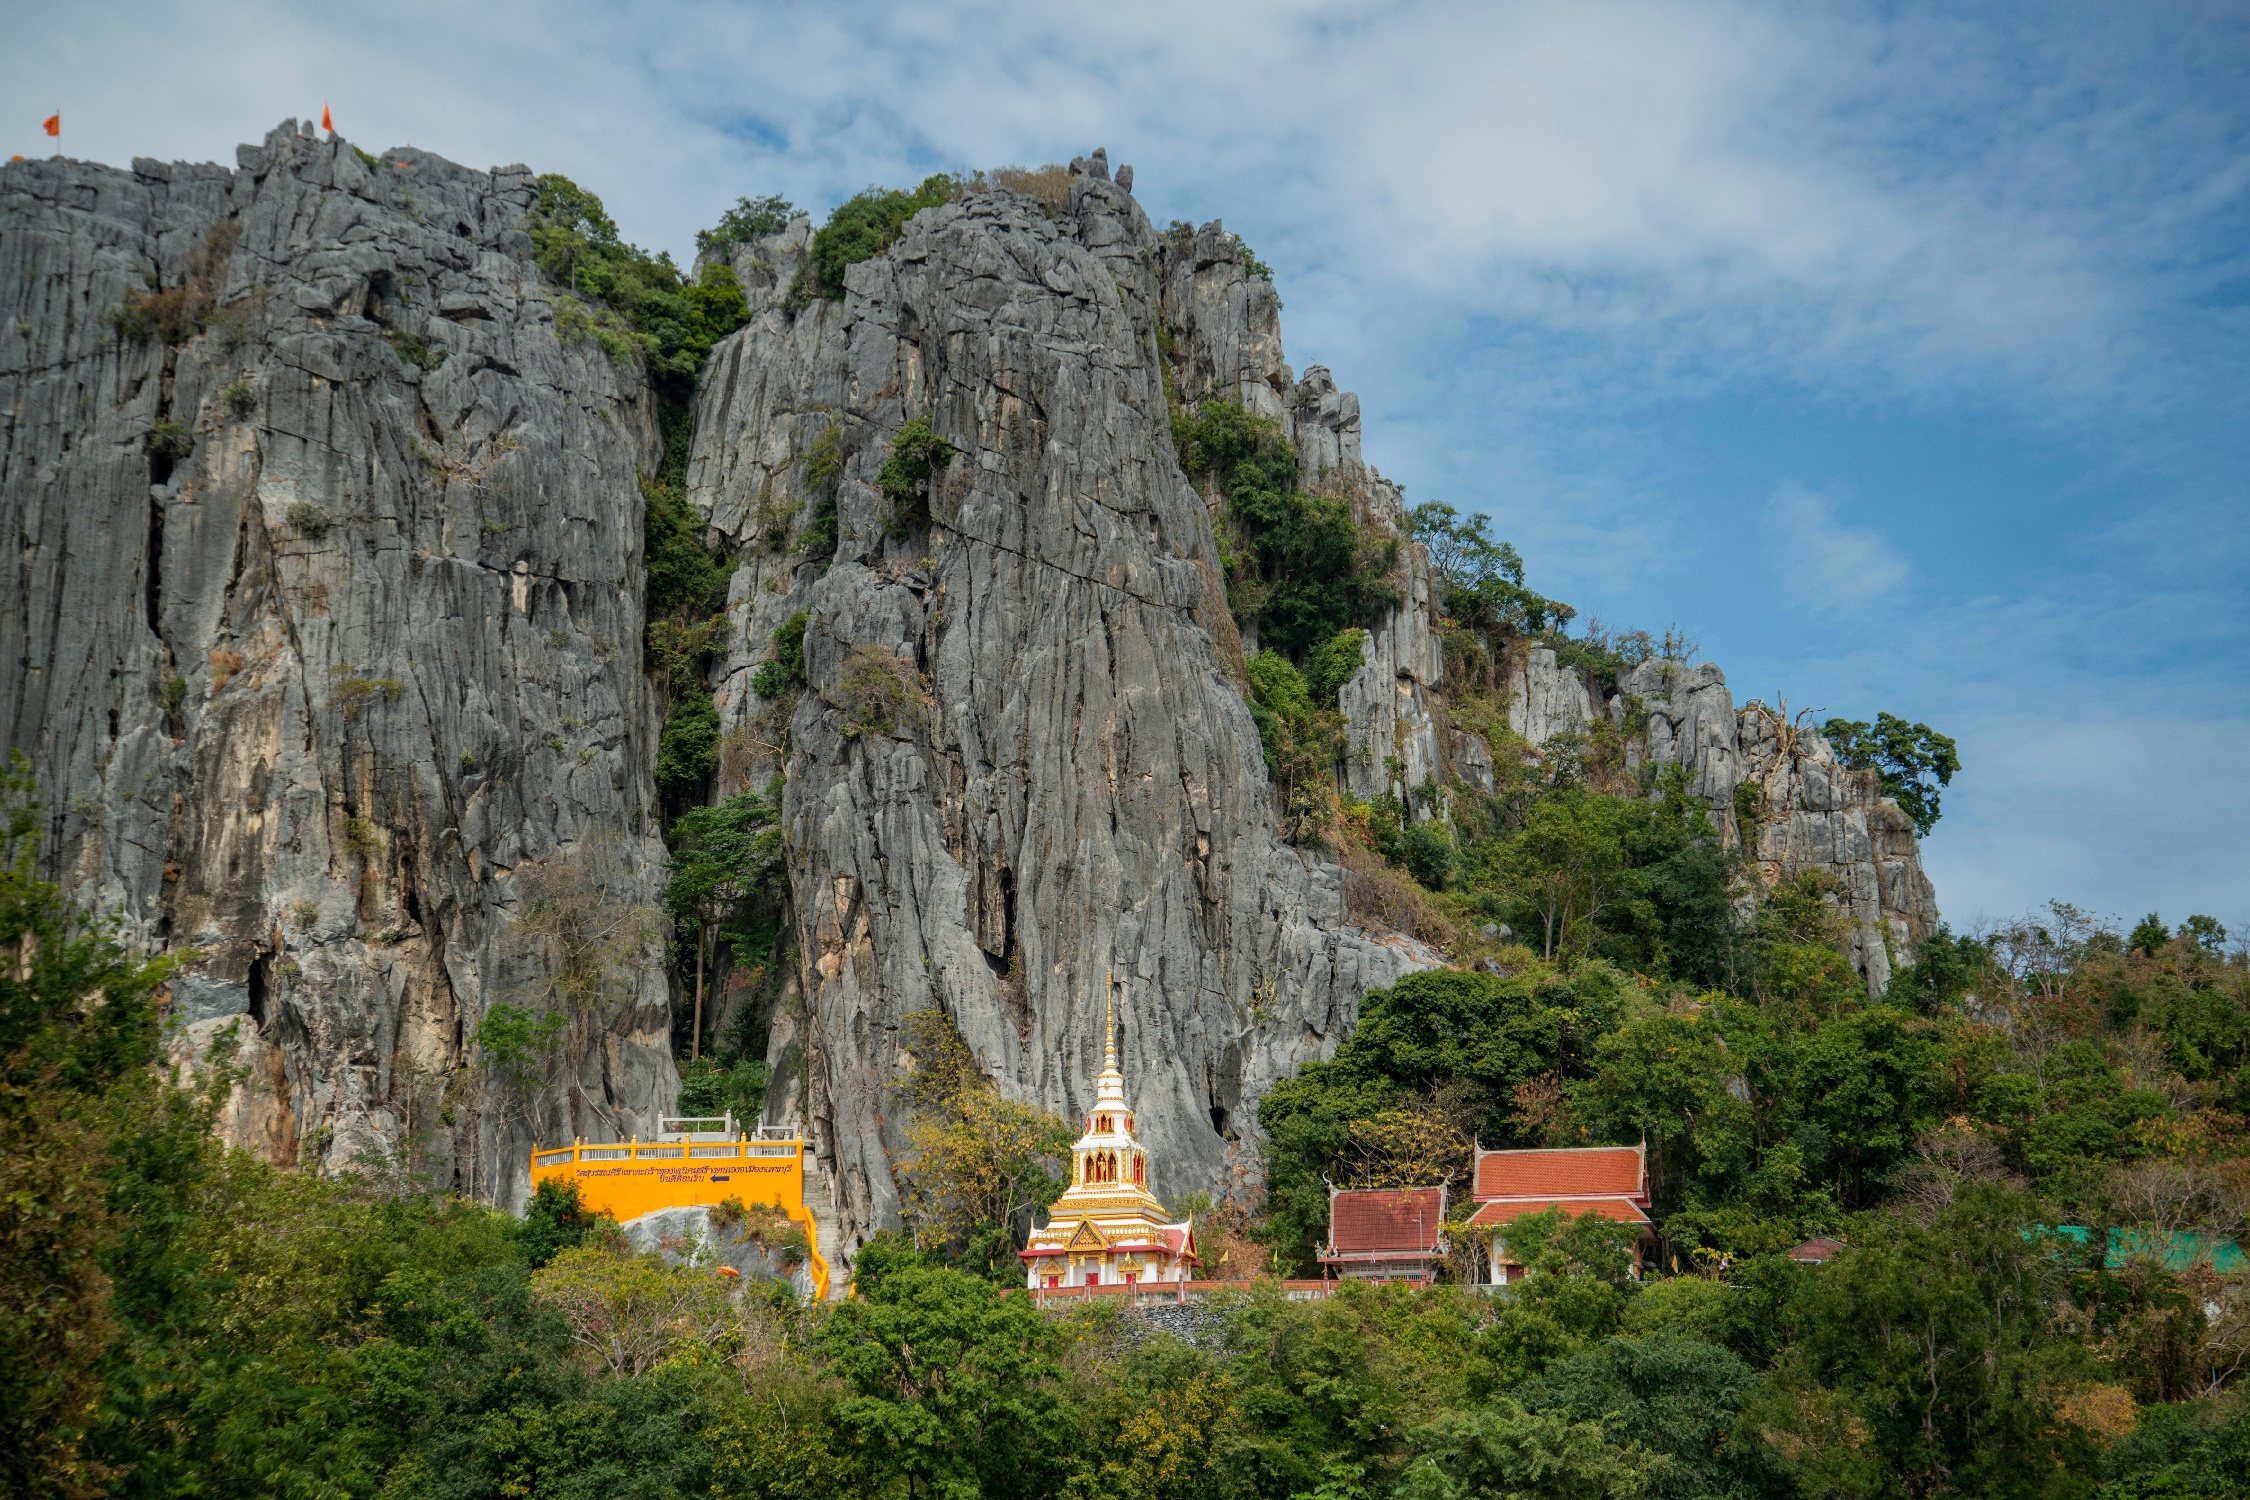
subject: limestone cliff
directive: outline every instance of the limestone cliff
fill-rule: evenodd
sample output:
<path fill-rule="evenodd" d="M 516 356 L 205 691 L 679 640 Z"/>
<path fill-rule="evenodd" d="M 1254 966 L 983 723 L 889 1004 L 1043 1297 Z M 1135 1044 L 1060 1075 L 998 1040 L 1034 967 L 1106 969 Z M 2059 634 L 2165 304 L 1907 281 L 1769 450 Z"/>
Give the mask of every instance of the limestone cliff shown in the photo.
<path fill-rule="evenodd" d="M 1103 975 L 1121 982 L 1124 1063 L 1168 1192 L 1223 1188 L 1252 1161 L 1253 1102 L 1269 1083 L 1337 1045 L 1362 994 L 1436 955 L 1344 925 L 1337 869 L 1280 842 L 1256 731 L 1220 644 L 1228 635 L 1210 513 L 1172 452 L 1156 321 L 1197 285 L 1099 158 L 1077 163 L 1068 210 L 1052 218 L 1032 199 L 991 192 L 918 215 L 892 250 L 847 272 L 847 296 L 789 312 L 774 301 L 806 249 L 804 224 L 739 250 L 735 264 L 762 310 L 711 358 L 699 405 L 689 498 L 748 560 L 732 585 L 736 645 L 719 694 L 742 747 L 738 776 L 760 783 L 787 743 L 785 803 L 805 970 L 772 1038 L 780 1081 L 768 1109 L 808 1118 L 855 1233 L 895 1215 L 889 1154 L 902 1144 L 885 1107 L 900 1070 L 898 1025 L 915 1008 L 941 1004 L 1004 1089 L 1071 1115 L 1084 1105 L 1099 1058 Z M 955 455 L 930 484 L 928 524 L 898 524 L 877 484 L 895 433 L 922 415 Z M 804 612 L 807 686 L 782 724 L 749 684 L 782 624 Z M 1207 328 L 1241 330 L 1240 258 Z M 1279 357 L 1271 329 L 1217 357 Z M 843 457 L 832 478 L 805 462 L 824 441 Z M 896 703 L 873 724 L 868 700 L 888 684 Z"/>
<path fill-rule="evenodd" d="M 665 980 L 651 963 L 540 1106 L 506 1108 L 472 1065 L 471 1033 L 494 1000 L 539 979 L 540 958 L 507 938 L 523 872 L 562 851 L 599 852 L 602 888 L 623 903 L 649 899 L 663 859 L 650 822 L 651 703 L 641 671 L 640 471 L 657 441 L 646 384 L 590 342 L 565 342 L 520 225 L 536 191 L 527 168 L 472 172 L 413 149 L 374 159 L 290 125 L 240 153 L 238 167 L 19 161 L 0 171 L 0 532 L 10 564 L 0 602 L 5 744 L 31 756 L 46 812 L 43 855 L 80 900 L 121 916 L 128 939 L 200 952 L 172 989 L 179 1048 L 191 1054 L 232 1033 L 246 1074 L 224 1121 L 227 1135 L 277 1161 L 333 1169 L 385 1154 L 435 1182 L 502 1199 L 519 1189 L 529 1140 L 646 1131 L 672 1091 Z"/>
<path fill-rule="evenodd" d="M 171 990 L 174 1047 L 183 1062 L 229 1048 L 245 1071 L 223 1129 L 276 1161 L 334 1170 L 382 1156 L 437 1184 L 512 1203 L 530 1141 L 645 1133 L 674 1098 L 669 986 L 655 940 L 626 923 L 628 959 L 531 1088 L 477 1037 L 497 1005 L 587 979 L 532 918 L 562 879 L 603 913 L 645 911 L 665 873 L 651 774 L 659 721 L 643 664 L 642 490 L 660 458 L 654 394 L 630 353 L 612 354 L 531 260 L 529 169 L 468 170 L 410 148 L 373 157 L 287 124 L 224 167 L 19 162 L 0 171 L 0 522 L 13 564 L 0 597 L 1 745 L 31 757 L 47 815 L 40 857 L 139 946 L 197 950 Z M 1158 233 L 1099 153 L 1073 164 L 1067 204 L 983 191 L 920 214 L 831 301 L 791 292 L 812 240 L 806 221 L 730 251 L 753 316 L 710 356 L 697 397 L 686 497 L 738 562 L 714 688 L 727 734 L 715 795 L 781 778 L 797 963 L 768 993 L 769 1118 L 808 1126 L 844 1239 L 894 1220 L 902 1018 L 940 1005 L 1007 1093 L 1074 1115 L 1098 1067 L 1103 976 L 1121 985 L 1124 1064 L 1168 1193 L 1232 1187 L 1254 1168 L 1258 1095 L 1347 1034 L 1363 994 L 1440 955 L 1346 921 L 1337 867 L 1281 841 L 1219 568 L 1212 507 L 1180 471 L 1166 399 L 1239 399 L 1296 444 L 1304 487 L 1346 497 L 1370 526 L 1399 530 L 1403 497 L 1362 458 L 1358 402 L 1317 365 L 1298 378 L 1284 361 L 1276 297 L 1221 224 Z M 1535 749 L 1606 716 L 1642 724 L 1635 757 L 1683 764 L 1733 837 L 1737 785 L 1757 781 L 1761 868 L 1838 873 L 1871 989 L 1936 915 L 1904 818 L 1818 741 L 1733 704 L 1716 669 L 1649 663 L 1605 687 L 1533 650 L 1512 660 L 1510 725 Z M 1342 780 L 1360 797 L 1492 780 L 1497 746 L 1449 731 L 1434 579 L 1411 545 L 1340 702 L 1350 736 Z M 897 436 L 920 419 L 945 453 L 921 494 L 883 476 Z M 753 687 L 786 624 L 803 617 L 802 679 Z"/>

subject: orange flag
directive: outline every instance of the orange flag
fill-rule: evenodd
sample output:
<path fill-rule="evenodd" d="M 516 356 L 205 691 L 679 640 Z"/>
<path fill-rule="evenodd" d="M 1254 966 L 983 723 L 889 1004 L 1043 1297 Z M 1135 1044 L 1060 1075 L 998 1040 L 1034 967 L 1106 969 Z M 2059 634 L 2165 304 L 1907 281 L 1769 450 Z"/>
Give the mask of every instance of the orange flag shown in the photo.
<path fill-rule="evenodd" d="M 324 102 L 323 112 L 321 122 L 321 129 L 333 133 L 334 128 L 328 105 Z"/>
<path fill-rule="evenodd" d="M 43 122 L 45 133 L 51 137 L 59 137 L 60 129 L 60 117 L 59 112 L 50 116 Z"/>

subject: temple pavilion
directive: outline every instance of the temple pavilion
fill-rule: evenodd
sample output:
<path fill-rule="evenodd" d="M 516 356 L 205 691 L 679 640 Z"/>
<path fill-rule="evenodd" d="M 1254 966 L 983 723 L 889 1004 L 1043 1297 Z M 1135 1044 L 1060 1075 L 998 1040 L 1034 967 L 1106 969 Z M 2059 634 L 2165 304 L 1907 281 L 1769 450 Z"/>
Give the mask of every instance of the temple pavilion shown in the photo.
<path fill-rule="evenodd" d="M 1030 1289 L 1143 1284 L 1168 1284 L 1192 1280 L 1197 1261 L 1192 1219 L 1176 1223 L 1152 1192 L 1148 1157 L 1136 1134 L 1117 1059 L 1113 1013 L 1105 1002 L 1104 1068 L 1096 1077 L 1096 1097 L 1072 1152 L 1073 1182 L 1051 1208 L 1047 1224 L 1033 1231 L 1022 1256 Z"/>

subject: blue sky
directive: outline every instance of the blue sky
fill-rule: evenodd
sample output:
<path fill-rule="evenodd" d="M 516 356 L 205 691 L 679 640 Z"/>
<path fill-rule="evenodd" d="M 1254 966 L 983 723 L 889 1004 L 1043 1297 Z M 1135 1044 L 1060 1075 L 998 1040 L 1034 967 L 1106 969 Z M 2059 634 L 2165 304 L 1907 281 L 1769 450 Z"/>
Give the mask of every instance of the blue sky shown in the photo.
<path fill-rule="evenodd" d="M 2120 918 L 2201 911 L 2250 929 L 2250 10 L 2240 5 L 1335 4 L 778 6 L 742 4 L 30 5 L 8 0 L 0 93 L 21 106 L 0 150 L 45 151 L 36 120 L 59 107 L 71 155 L 230 160 L 233 144 L 330 103 L 343 133 L 372 148 L 410 143 L 477 165 L 524 161 L 599 191 L 633 239 L 680 254 L 735 196 L 776 191 L 819 211 L 867 183 L 905 184 L 930 171 L 1054 161 L 1106 144 L 1155 219 L 1224 217 L 1276 269 L 1292 363 L 1325 363 L 1364 400 L 1368 457 L 1420 499 L 1490 511 L 1544 590 L 1620 627 L 1682 625 L 1737 690 L 1858 718 L 1889 710 L 1955 734 L 1965 763 L 1925 853 L 1948 917 L 1965 927 L 2060 897 Z"/>

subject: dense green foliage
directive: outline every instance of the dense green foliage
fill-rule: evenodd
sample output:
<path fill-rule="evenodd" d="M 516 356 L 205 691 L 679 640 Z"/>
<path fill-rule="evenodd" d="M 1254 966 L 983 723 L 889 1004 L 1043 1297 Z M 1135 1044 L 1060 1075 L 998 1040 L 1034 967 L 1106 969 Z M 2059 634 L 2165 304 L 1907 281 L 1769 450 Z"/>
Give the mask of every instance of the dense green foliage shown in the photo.
<path fill-rule="evenodd" d="M 698 681 L 691 680 L 677 687 L 661 729 L 654 779 L 658 789 L 677 805 L 699 796 L 717 766 L 720 726 L 713 694 Z"/>
<path fill-rule="evenodd" d="M 1880 713 L 1874 724 L 1832 717 L 1823 727 L 1824 736 L 1841 761 L 1853 769 L 1871 768 L 1879 771 L 1882 788 L 1913 820 L 1918 835 L 1926 837 L 1939 817 L 1939 792 L 1961 768 L 1955 741 L 1920 723 L 1911 723 L 1887 713 Z"/>
<path fill-rule="evenodd" d="M 683 1116 L 718 1117 L 730 1110 L 738 1121 L 757 1121 L 761 1112 L 769 1079 L 767 1066 L 762 1059 L 739 1055 L 730 1062 L 714 1059 L 682 1065 L 678 1109 Z"/>
<path fill-rule="evenodd" d="M 957 450 L 933 434 L 930 417 L 926 414 L 909 419 L 894 437 L 891 452 L 880 469 L 877 484 L 889 507 L 885 525 L 886 534 L 898 539 L 927 528 L 930 521 L 930 491 L 934 474 L 953 458 Z"/>
<path fill-rule="evenodd" d="M 1466 1182 L 1471 1139 L 1492 1147 L 1647 1141 L 1658 1228 L 1653 1265 L 1672 1273 L 1607 1299 L 1560 1285 L 1599 1268 L 1592 1254 L 1540 1291 L 1550 1254 L 1511 1226 L 1510 1250 L 1536 1267 L 1515 1297 L 1544 1303 L 1578 1349 L 1514 1392 L 1522 1409 L 1596 1421 L 1624 1455 L 1665 1456 L 1646 1476 L 1648 1490 L 1703 1494 L 2092 1495 L 2106 1472 L 2112 1495 L 2246 1493 L 2222 1459 L 2250 1437 L 2238 1379 L 2250 1365 L 2250 1276 L 2215 1250 L 2249 1225 L 2250 965 L 2185 932 L 2142 952 L 2065 905 L 1977 940 L 1938 933 L 1882 1001 L 1871 1001 L 1817 925 L 1818 892 L 1782 890 L 1742 933 L 1741 984 L 1700 990 L 1583 955 L 1553 965 L 1520 948 L 1502 951 L 1511 974 L 1426 972 L 1366 998 L 1359 1028 L 1330 1061 L 1308 1066 L 1263 1099 L 1269 1191 L 1261 1233 L 1290 1258 L 1303 1258 L 1325 1226 L 1327 1186 Z M 1817 1271 L 1781 1256 L 1812 1234 L 1838 1235 L 1851 1248 Z M 1476 1273 L 1476 1237 L 1456 1231 L 1457 1274 Z"/>
<path fill-rule="evenodd" d="M 678 484 L 663 478 L 643 482 L 646 598 L 649 619 L 704 619 L 723 607 L 732 570 L 723 554 L 705 544 L 706 525 L 688 504 Z"/>
<path fill-rule="evenodd" d="M 1359 667 L 1366 633 L 1355 628 L 1338 631 L 1312 652 L 1301 669 L 1278 651 L 1264 648 L 1246 662 L 1251 714 L 1259 730 L 1265 759 L 1291 823 L 1290 834 L 1322 816 L 1333 796 L 1332 769 L 1344 753 L 1344 722 L 1336 706 L 1339 689 Z"/>
<path fill-rule="evenodd" d="M 557 326 L 565 338 L 592 337 L 614 358 L 638 358 L 664 391 L 687 391 L 717 341 L 747 321 L 748 305 L 730 267 L 709 264 L 694 281 L 684 277 L 666 253 L 652 256 L 624 241 L 598 197 L 562 176 L 551 174 L 538 178 L 540 194 L 526 223 L 538 264 L 567 294 L 557 301 Z"/>
<path fill-rule="evenodd" d="M 697 806 L 683 813 L 671 826 L 672 868 L 664 893 L 665 904 L 680 931 L 697 933 L 701 942 L 724 938 L 741 964 L 767 962 L 781 942 L 783 905 L 788 892 L 777 796 L 742 791 L 715 805 Z"/>
<path fill-rule="evenodd" d="M 761 665 L 753 676 L 752 688 L 763 698 L 777 699 L 806 686 L 803 646 L 805 633 L 809 623 L 809 611 L 798 611 L 776 630 L 773 642 L 773 655 Z"/>
<path fill-rule="evenodd" d="M 1296 661 L 1343 630 L 1372 624 L 1378 611 L 1400 597 L 1390 578 L 1399 543 L 1356 523 L 1348 499 L 1300 490 L 1297 452 L 1273 424 L 1234 402 L 1213 400 L 1174 416 L 1174 443 L 1186 472 L 1214 484 L 1227 501 L 1221 547 L 1230 607 L 1239 626 L 1257 629 L 1260 642 Z"/>
<path fill-rule="evenodd" d="M 1524 563 L 1513 545 L 1490 536 L 1490 518 L 1480 513 L 1466 517 L 1444 502 L 1426 502 L 1408 513 L 1409 535 L 1426 548 L 1440 582 L 1445 609 L 1462 627 L 1479 632 L 1507 631 L 1521 635 L 1536 635 L 1557 623 L 1557 605 L 1524 586 Z"/>
<path fill-rule="evenodd" d="M 815 236 L 797 295 L 841 299 L 845 294 L 844 273 L 848 268 L 887 250 L 916 212 L 956 200 L 961 184 L 953 177 L 938 175 L 928 178 L 912 193 L 871 187 L 840 204 Z"/>
<path fill-rule="evenodd" d="M 796 212 L 792 204 L 777 194 L 757 198 L 742 196 L 734 206 L 726 211 L 712 229 L 698 231 L 696 241 L 698 252 L 707 255 L 720 254 L 735 245 L 774 234 L 787 227 Z"/>

